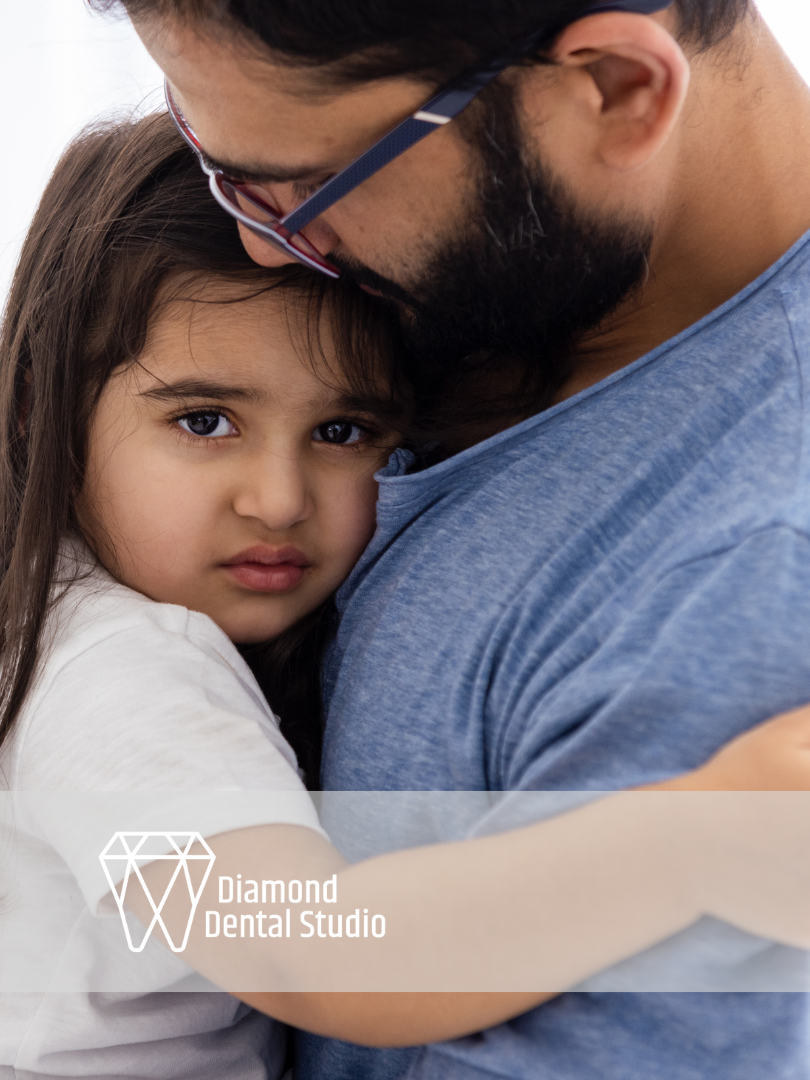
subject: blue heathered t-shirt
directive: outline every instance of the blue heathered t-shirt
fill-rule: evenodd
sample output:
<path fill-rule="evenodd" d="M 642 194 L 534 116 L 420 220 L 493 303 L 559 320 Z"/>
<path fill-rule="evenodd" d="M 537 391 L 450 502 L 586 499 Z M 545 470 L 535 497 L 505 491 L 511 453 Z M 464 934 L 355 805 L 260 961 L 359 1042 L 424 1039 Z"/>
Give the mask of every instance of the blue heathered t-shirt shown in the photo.
<path fill-rule="evenodd" d="M 377 535 L 339 597 L 343 623 L 328 668 L 323 787 L 334 790 L 532 790 L 552 793 L 626 788 L 694 768 L 741 730 L 810 700 L 810 410 L 804 391 L 810 371 L 810 237 L 806 237 L 771 270 L 711 316 L 652 353 L 574 398 L 427 471 L 409 475 L 401 453 L 381 476 Z M 646 992 L 644 955 L 526 1015 L 482 1034 L 420 1050 L 374 1051 L 309 1036 L 298 1037 L 297 1080 L 487 1080 L 494 1077 L 544 1080 L 794 1080 L 810 1078 L 810 1004 L 804 992 L 729 992 L 747 986 L 768 989 L 768 970 L 798 970 L 793 953 L 705 919 L 661 951 L 669 992 Z M 402 814 L 402 843 L 410 841 L 408 814 Z"/>

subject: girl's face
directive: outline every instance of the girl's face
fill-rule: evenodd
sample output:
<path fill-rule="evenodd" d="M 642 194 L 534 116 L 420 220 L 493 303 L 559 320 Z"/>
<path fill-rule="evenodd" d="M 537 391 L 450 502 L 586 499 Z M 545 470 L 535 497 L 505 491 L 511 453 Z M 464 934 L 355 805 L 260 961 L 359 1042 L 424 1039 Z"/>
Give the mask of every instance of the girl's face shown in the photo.
<path fill-rule="evenodd" d="M 236 303 L 176 302 L 154 321 L 141 361 L 113 375 L 106 384 L 90 425 L 86 478 L 77 506 L 82 529 L 106 567 L 123 583 L 157 601 L 180 605 L 209 615 L 235 643 L 251 643 L 274 637 L 325 601 L 349 573 L 374 531 L 377 486 L 372 476 L 389 452 L 392 434 L 381 432 L 370 416 L 349 411 L 326 364 L 303 360 L 291 336 L 304 324 L 284 290 Z M 222 300 L 224 291 L 211 288 L 199 299 Z"/>

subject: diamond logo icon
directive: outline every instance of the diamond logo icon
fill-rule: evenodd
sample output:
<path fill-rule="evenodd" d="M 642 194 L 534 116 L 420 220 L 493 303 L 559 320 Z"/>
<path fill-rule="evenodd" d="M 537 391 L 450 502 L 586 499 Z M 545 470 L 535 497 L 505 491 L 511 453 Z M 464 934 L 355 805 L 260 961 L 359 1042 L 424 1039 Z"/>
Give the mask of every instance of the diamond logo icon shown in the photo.
<path fill-rule="evenodd" d="M 129 950 L 138 953 L 143 951 L 155 926 L 159 925 L 172 951 L 179 954 L 185 950 L 199 901 L 215 861 L 216 857 L 202 836 L 195 832 L 116 832 L 99 857 L 101 865 L 120 914 Z M 138 881 L 151 907 L 153 916 L 139 945 L 133 942 L 125 907 L 128 888 L 133 877 Z M 174 941 L 164 922 L 162 913 L 169 897 L 178 889 L 182 890 L 190 906 L 182 942 L 178 945 Z M 154 862 L 175 863 L 169 882 L 157 903 L 142 876 L 141 867 Z"/>

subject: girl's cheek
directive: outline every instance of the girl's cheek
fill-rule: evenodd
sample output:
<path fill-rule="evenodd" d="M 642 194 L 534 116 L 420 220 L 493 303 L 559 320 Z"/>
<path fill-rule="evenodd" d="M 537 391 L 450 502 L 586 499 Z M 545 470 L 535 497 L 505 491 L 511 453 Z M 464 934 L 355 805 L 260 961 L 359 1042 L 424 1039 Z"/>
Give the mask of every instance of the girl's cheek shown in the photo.
<path fill-rule="evenodd" d="M 333 536 L 340 539 L 340 554 L 348 572 L 359 558 L 373 535 L 376 525 L 376 504 L 378 492 L 378 484 L 370 478 L 358 483 L 352 491 L 347 493 L 347 497 L 334 506 L 334 529 Z"/>
<path fill-rule="evenodd" d="M 358 558 L 373 536 L 376 526 L 376 517 L 378 486 L 376 482 L 371 481 L 367 488 L 366 497 L 360 500 L 361 504 L 358 515 Z"/>

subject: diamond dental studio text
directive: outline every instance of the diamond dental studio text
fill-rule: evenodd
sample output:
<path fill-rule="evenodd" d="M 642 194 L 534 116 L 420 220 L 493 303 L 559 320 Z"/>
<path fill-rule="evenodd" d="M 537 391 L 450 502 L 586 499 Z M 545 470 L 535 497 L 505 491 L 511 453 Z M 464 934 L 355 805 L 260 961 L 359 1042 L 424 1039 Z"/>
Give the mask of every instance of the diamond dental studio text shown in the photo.
<path fill-rule="evenodd" d="M 236 880 L 228 876 L 219 877 L 219 903 L 245 905 L 284 905 L 283 913 L 267 912 L 263 910 L 220 915 L 219 911 L 205 911 L 206 937 L 215 938 L 221 935 L 227 938 L 246 937 L 276 938 L 291 937 L 292 927 L 303 926 L 298 936 L 306 938 L 316 937 L 381 938 L 385 936 L 385 916 L 378 914 L 369 916 L 368 909 L 357 909 L 344 920 L 343 915 L 311 909 L 297 911 L 298 919 L 293 922 L 290 905 L 298 905 L 302 903 L 333 904 L 337 902 L 337 876 L 323 883 L 315 881 L 245 880 L 238 874 Z"/>

